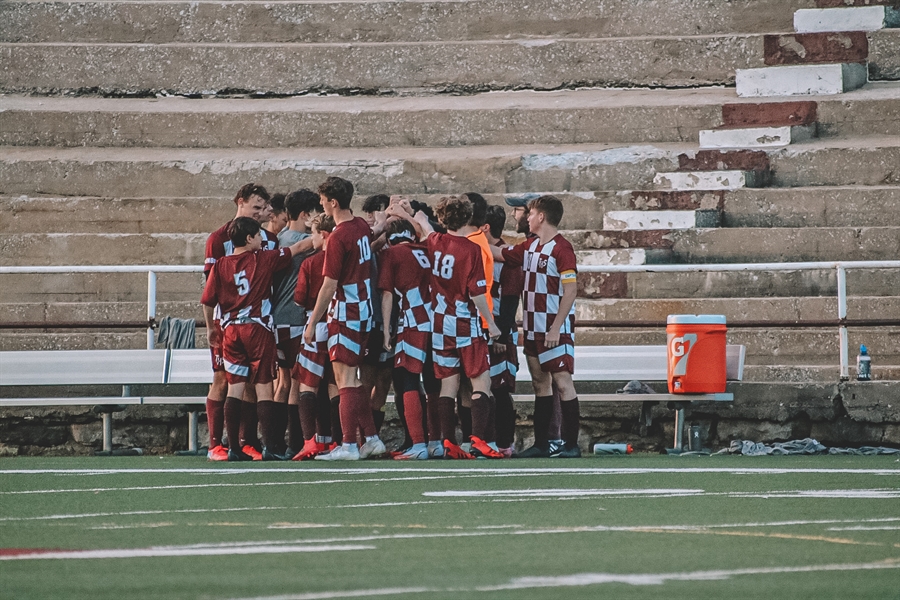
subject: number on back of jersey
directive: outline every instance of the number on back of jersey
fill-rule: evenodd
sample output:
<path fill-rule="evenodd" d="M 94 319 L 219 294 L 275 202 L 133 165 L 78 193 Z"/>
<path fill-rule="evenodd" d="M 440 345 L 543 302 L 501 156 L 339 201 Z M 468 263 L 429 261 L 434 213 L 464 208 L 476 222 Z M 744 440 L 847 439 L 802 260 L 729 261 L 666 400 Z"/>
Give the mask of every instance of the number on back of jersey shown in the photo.
<path fill-rule="evenodd" d="M 367 261 L 371 259 L 371 249 L 368 237 L 363 237 L 358 240 L 357 244 L 359 247 L 359 251 L 360 257 L 359 264 L 362 264 Z"/>
<path fill-rule="evenodd" d="M 237 287 L 238 294 L 241 296 L 245 296 L 250 290 L 250 285 L 246 275 L 246 272 L 243 270 L 239 272 L 234 274 L 234 280 Z"/>
<path fill-rule="evenodd" d="M 439 251 L 435 251 L 434 265 L 432 271 L 433 275 L 438 276 L 444 279 L 452 279 L 453 275 L 453 269 L 455 258 L 453 255 L 442 255 L 443 253 Z"/>

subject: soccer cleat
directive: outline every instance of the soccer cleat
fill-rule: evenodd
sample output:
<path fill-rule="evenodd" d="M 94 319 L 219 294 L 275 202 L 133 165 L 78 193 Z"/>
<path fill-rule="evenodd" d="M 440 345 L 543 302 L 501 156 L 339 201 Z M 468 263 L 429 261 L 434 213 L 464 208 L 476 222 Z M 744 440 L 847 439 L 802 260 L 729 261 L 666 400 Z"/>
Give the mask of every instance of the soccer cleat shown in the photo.
<path fill-rule="evenodd" d="M 252 461 L 254 459 L 252 457 L 239 450 L 235 451 L 230 449 L 227 452 L 227 461 L 232 462 L 248 461 Z"/>
<path fill-rule="evenodd" d="M 503 458 L 510 458 L 514 457 L 515 453 L 514 446 L 509 446 L 511 447 L 503 448 L 499 448 L 499 452 L 505 457 Z"/>
<path fill-rule="evenodd" d="M 313 459 L 322 452 L 323 445 L 315 441 L 315 437 L 305 441 L 303 447 L 299 452 L 295 454 L 292 460 L 297 461 L 309 460 Z"/>
<path fill-rule="evenodd" d="M 332 461 L 355 461 L 360 460 L 360 454 L 356 444 L 346 444 L 337 447 L 327 454 L 319 454 L 315 456 L 315 460 Z"/>
<path fill-rule="evenodd" d="M 471 436 L 471 455 L 477 459 L 497 459 L 504 458 L 502 454 L 488 445 L 489 444 L 475 436 Z"/>
<path fill-rule="evenodd" d="M 548 449 L 535 445 L 524 450 L 516 455 L 516 458 L 545 458 L 549 457 L 549 453 Z"/>
<path fill-rule="evenodd" d="M 359 457 L 362 459 L 377 457 L 386 453 L 386 449 L 384 443 L 376 435 L 371 438 L 367 439 L 363 445 L 359 449 Z"/>
<path fill-rule="evenodd" d="M 207 456 L 209 461 L 228 461 L 228 450 L 223 447 L 223 446 L 219 445 L 209 449 Z"/>
<path fill-rule="evenodd" d="M 565 451 L 565 445 L 563 440 L 551 440 L 549 443 L 548 457 L 552 458 L 556 458 L 560 457 L 560 454 Z"/>
<path fill-rule="evenodd" d="M 562 449 L 555 454 L 551 454 L 551 458 L 580 458 L 582 455 L 579 446 L 575 445 L 563 445 Z"/>
<path fill-rule="evenodd" d="M 443 440 L 443 455 L 444 459 L 461 460 L 473 459 L 474 457 L 459 446 L 447 440 Z"/>
<path fill-rule="evenodd" d="M 293 457 L 299 452 L 289 447 L 288 446 L 284 454 L 284 460 L 288 461 L 293 460 Z"/>
<path fill-rule="evenodd" d="M 255 461 L 260 461 L 264 459 L 261 452 L 257 450 L 251 445 L 247 444 L 242 447 L 241 450 L 243 453 L 251 457 L 251 459 Z"/>
<path fill-rule="evenodd" d="M 289 460 L 282 454 L 278 454 L 270 451 L 267 447 L 263 447 L 261 455 L 263 461 L 280 461 Z"/>
<path fill-rule="evenodd" d="M 425 460 L 429 458 L 429 450 L 425 443 L 421 443 L 419 444 L 415 444 L 404 452 L 394 456 L 394 460 Z"/>
<path fill-rule="evenodd" d="M 427 445 L 428 450 L 429 458 L 443 458 L 444 452 L 443 444 L 439 441 L 429 441 Z"/>

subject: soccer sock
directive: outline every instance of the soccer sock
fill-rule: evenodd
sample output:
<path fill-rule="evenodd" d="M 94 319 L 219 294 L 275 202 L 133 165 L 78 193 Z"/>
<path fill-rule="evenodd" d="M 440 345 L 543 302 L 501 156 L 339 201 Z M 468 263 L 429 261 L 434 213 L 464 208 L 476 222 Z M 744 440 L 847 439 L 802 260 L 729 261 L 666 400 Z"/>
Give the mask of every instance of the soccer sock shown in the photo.
<path fill-rule="evenodd" d="M 240 429 L 242 417 L 242 404 L 245 404 L 238 398 L 228 396 L 223 404 L 223 412 L 224 426 L 230 441 L 231 450 L 238 452 L 242 451 L 238 440 L 240 439 Z"/>
<path fill-rule="evenodd" d="M 269 400 L 267 401 L 257 401 L 257 414 L 262 433 L 262 440 L 263 446 L 273 452 L 277 452 L 278 446 L 276 437 L 277 427 L 277 418 L 276 413 L 277 409 L 274 401 Z"/>
<path fill-rule="evenodd" d="M 457 406 L 460 428 L 462 432 L 462 438 L 464 441 L 468 441 L 472 434 L 472 411 L 470 407 L 466 407 L 461 404 L 461 402 L 457 402 Z"/>
<path fill-rule="evenodd" d="M 327 395 L 327 391 L 317 393 L 317 411 L 316 430 L 321 435 L 329 437 L 332 431 L 332 425 L 331 402 Z"/>
<path fill-rule="evenodd" d="M 372 415 L 373 421 L 375 428 L 376 434 L 380 431 L 385 419 L 385 412 L 382 410 L 372 410 Z"/>
<path fill-rule="evenodd" d="M 304 440 L 312 439 L 316 432 L 316 420 L 318 405 L 318 398 L 314 392 L 307 391 L 300 394 L 298 406 L 299 418 Z"/>
<path fill-rule="evenodd" d="M 421 443 L 425 442 L 425 433 L 422 423 L 422 405 L 420 395 L 418 390 L 404 392 L 402 398 L 402 403 L 404 407 L 404 411 L 407 416 L 407 424 L 412 443 Z"/>
<path fill-rule="evenodd" d="M 357 426 L 358 422 L 356 400 L 356 388 L 347 387 L 339 389 L 339 410 L 341 426 L 343 433 L 342 443 L 356 443 Z"/>
<path fill-rule="evenodd" d="M 515 412 L 511 394 L 507 391 L 503 390 L 494 391 L 496 403 L 496 439 L 498 446 L 505 448 L 512 447 L 515 435 Z"/>
<path fill-rule="evenodd" d="M 534 445 L 540 448 L 546 448 L 549 442 L 549 425 L 553 412 L 553 396 L 535 396 L 533 420 L 534 428 Z"/>
<path fill-rule="evenodd" d="M 287 405 L 287 422 L 288 446 L 293 450 L 298 451 L 302 448 L 304 441 L 303 435 L 304 431 L 301 425 L 299 405 L 293 404 Z"/>
<path fill-rule="evenodd" d="M 340 416 L 340 396 L 335 396 L 329 400 L 332 438 L 333 441 L 343 440 L 343 433 Z"/>
<path fill-rule="evenodd" d="M 476 437 L 484 441 L 489 441 L 493 436 L 489 435 L 488 428 L 490 413 L 490 407 L 487 394 L 480 392 L 473 392 L 471 402 L 472 436 Z"/>
<path fill-rule="evenodd" d="M 257 406 L 256 402 L 242 402 L 241 409 L 241 420 L 239 449 L 246 445 L 252 445 L 255 449 L 259 445 L 258 434 L 258 423 Z"/>
<path fill-rule="evenodd" d="M 488 395 L 488 406 L 489 410 L 486 431 L 487 438 L 483 438 L 486 442 L 496 442 L 496 400 L 493 395 Z"/>
<path fill-rule="evenodd" d="M 222 440 L 224 424 L 224 401 L 220 401 L 207 398 L 206 403 L 207 420 L 209 431 L 209 448 L 211 449 L 222 444 Z"/>
<path fill-rule="evenodd" d="M 448 397 L 440 397 L 438 401 L 438 407 L 441 439 L 450 441 L 455 444 L 456 442 L 456 427 L 454 410 L 456 402 L 454 398 Z"/>
<path fill-rule="evenodd" d="M 378 431 L 375 422 L 373 412 L 370 407 L 370 403 L 369 398 L 370 394 L 366 387 L 360 386 L 355 388 L 357 421 L 363 436 L 367 438 L 378 435 Z"/>
<path fill-rule="evenodd" d="M 427 396 L 427 417 L 428 439 L 434 441 L 441 439 L 441 431 L 439 405 L 440 394 L 429 393 Z"/>
<path fill-rule="evenodd" d="M 577 446 L 578 442 L 578 436 L 580 429 L 580 410 L 578 397 L 574 398 L 576 399 L 561 402 L 562 420 L 562 438 L 565 442 L 567 446 Z"/>
<path fill-rule="evenodd" d="M 288 403 L 275 402 L 275 407 L 275 424 L 276 428 L 274 432 L 279 455 L 286 451 L 285 436 L 288 424 Z"/>

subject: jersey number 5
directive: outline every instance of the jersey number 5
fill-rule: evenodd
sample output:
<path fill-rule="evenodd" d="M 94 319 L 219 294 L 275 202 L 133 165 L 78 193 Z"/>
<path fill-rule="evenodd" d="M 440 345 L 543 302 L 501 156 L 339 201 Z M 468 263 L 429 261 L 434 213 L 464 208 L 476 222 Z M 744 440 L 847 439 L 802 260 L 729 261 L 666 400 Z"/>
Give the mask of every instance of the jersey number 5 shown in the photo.
<path fill-rule="evenodd" d="M 452 279 L 453 275 L 453 269 L 455 258 L 453 255 L 444 255 L 442 259 L 442 252 L 435 252 L 434 266 L 432 271 L 433 275 L 441 277 L 445 279 Z"/>
<path fill-rule="evenodd" d="M 234 274 L 234 280 L 237 287 L 238 295 L 243 296 L 249 292 L 250 288 L 249 282 L 246 276 L 246 272 L 242 270 L 239 272 Z"/>

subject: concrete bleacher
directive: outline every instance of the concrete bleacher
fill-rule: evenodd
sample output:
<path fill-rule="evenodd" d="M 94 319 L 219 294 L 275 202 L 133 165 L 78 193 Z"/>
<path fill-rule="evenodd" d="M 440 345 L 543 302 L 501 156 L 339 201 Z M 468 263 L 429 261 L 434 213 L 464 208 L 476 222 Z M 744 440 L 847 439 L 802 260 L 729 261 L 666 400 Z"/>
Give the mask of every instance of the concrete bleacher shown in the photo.
<path fill-rule="evenodd" d="M 0 4 L 0 256 L 3 265 L 200 264 L 206 235 L 233 215 L 233 191 L 249 180 L 279 191 L 315 186 L 328 174 L 344 176 L 357 184 L 358 200 L 371 193 L 404 193 L 432 203 L 443 194 L 480 190 L 495 204 L 509 194 L 555 192 L 567 203 L 563 225 L 584 264 L 831 261 L 897 259 L 900 234 L 900 29 L 888 27 L 849 36 L 845 55 L 817 34 L 795 32 L 794 12 L 833 5 L 826 0 L 660 0 L 592 2 L 576 0 L 434 2 L 430 1 L 200 2 L 53 2 L 9 0 Z M 833 270 L 788 273 L 639 273 L 581 276 L 578 315 L 584 321 L 662 320 L 670 313 L 718 313 L 733 321 L 835 319 L 837 282 Z M 701 161 L 700 132 L 736 126 L 732 111 L 758 103 L 796 101 L 815 102 L 815 136 L 789 145 L 751 150 L 766 161 L 764 188 L 660 190 L 659 175 L 693 171 Z M 145 276 L 120 274 L 0 275 L 1 322 L 141 321 L 146 313 Z M 732 329 L 728 341 L 747 346 L 746 382 L 778 382 L 828 384 L 837 382 L 838 341 L 835 327 L 795 329 Z M 841 95 L 740 98 L 734 84 L 737 71 L 812 63 L 865 62 L 869 83 Z M 143 348 L 143 330 L 0 329 L 0 349 Z M 850 319 L 900 317 L 900 271 L 849 271 Z M 876 379 L 900 379 L 900 327 L 850 328 L 850 350 L 864 342 L 873 353 Z M 173 274 L 160 276 L 158 314 L 198 318 L 199 275 Z M 583 344 L 661 344 L 663 330 L 594 327 L 579 332 Z M 632 213 L 663 210 L 711 212 L 715 221 L 648 231 Z M 895 5 L 890 1 L 868 0 L 856 4 Z"/>

